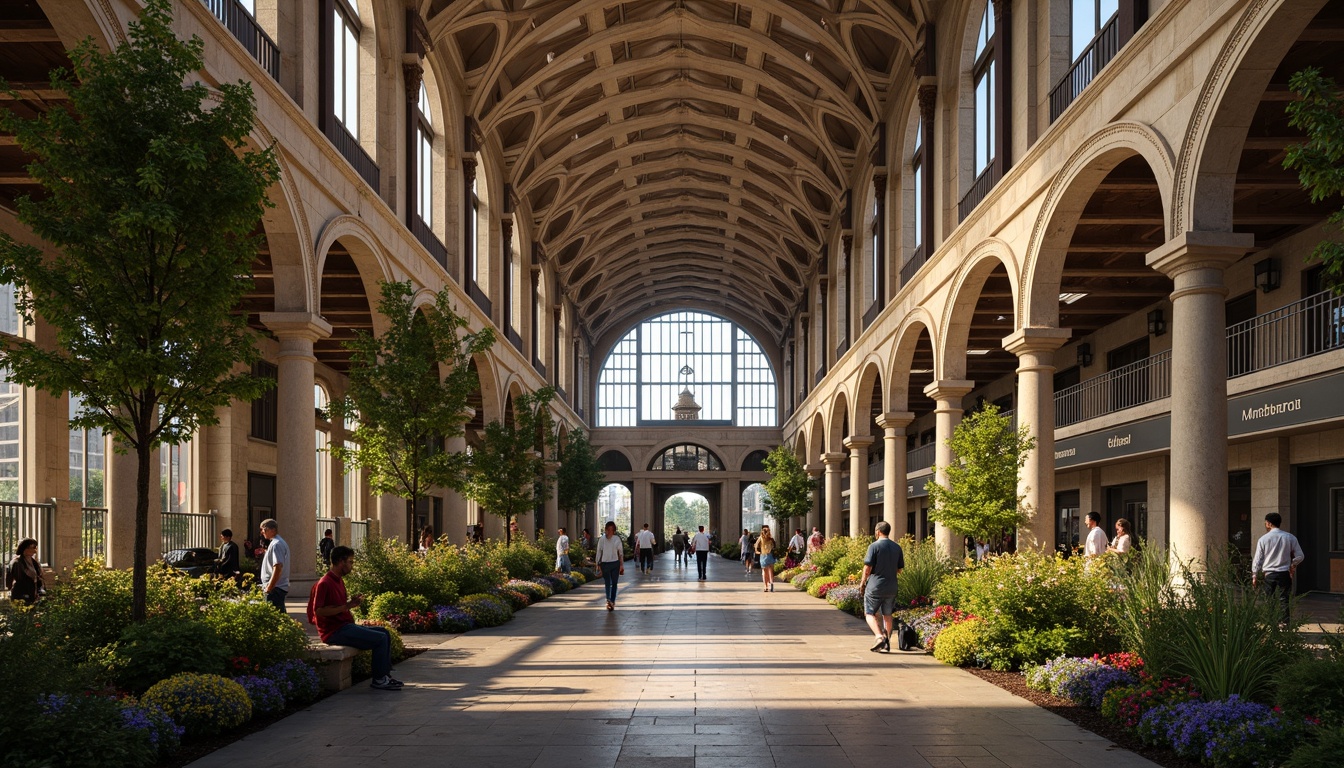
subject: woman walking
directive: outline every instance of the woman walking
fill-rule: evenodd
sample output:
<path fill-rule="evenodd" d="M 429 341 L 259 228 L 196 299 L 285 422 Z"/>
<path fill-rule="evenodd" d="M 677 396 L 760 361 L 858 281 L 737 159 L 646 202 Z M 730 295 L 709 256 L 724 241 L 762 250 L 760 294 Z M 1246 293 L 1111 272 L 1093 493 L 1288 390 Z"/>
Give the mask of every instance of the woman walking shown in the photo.
<path fill-rule="evenodd" d="M 44 584 L 41 572 L 41 565 L 37 558 L 37 540 L 27 537 L 18 544 L 14 557 L 7 569 L 5 579 L 5 586 L 9 590 L 11 599 L 15 601 L 22 601 L 30 605 L 35 603 L 44 592 Z"/>
<path fill-rule="evenodd" d="M 760 557 L 764 587 L 763 591 L 773 592 L 774 573 L 773 569 L 776 559 L 773 553 L 775 545 L 769 525 L 763 525 L 760 534 L 755 543 L 755 551 Z"/>
<path fill-rule="evenodd" d="M 619 578 L 624 572 L 623 562 L 624 558 L 622 543 L 620 537 L 616 535 L 616 524 L 612 521 L 608 521 L 605 526 L 604 535 L 597 540 L 596 558 L 604 580 L 606 599 L 606 607 L 608 611 L 614 610 Z"/>
<path fill-rule="evenodd" d="M 1121 518 L 1116 521 L 1115 527 L 1117 536 L 1108 547 L 1108 551 L 1123 554 L 1130 552 L 1133 545 L 1133 539 L 1131 533 L 1131 526 L 1128 520 L 1124 518 Z"/>
<path fill-rule="evenodd" d="M 739 541 L 740 556 L 745 566 L 745 573 L 749 574 L 752 569 L 752 540 L 748 529 L 744 528 Z"/>

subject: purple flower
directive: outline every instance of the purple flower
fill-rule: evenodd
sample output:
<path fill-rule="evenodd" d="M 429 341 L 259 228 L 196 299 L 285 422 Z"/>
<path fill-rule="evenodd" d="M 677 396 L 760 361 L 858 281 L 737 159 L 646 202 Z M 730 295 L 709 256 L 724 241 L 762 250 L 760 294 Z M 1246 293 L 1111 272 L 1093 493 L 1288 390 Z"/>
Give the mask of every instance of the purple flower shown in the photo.
<path fill-rule="evenodd" d="M 1106 692 L 1113 687 L 1132 685 L 1137 682 L 1137 678 L 1129 672 L 1110 666 L 1102 665 L 1097 667 L 1090 667 L 1061 681 L 1058 687 L 1060 695 L 1073 701 L 1096 709 L 1100 708 Z"/>
<path fill-rule="evenodd" d="M 246 690 L 251 701 L 254 711 L 267 714 L 279 712 L 284 709 L 286 698 L 279 684 L 274 679 L 253 675 L 245 675 L 232 678 Z"/>
<path fill-rule="evenodd" d="M 475 627 L 475 621 L 466 611 L 454 606 L 438 606 L 433 609 L 436 616 L 438 626 L 442 631 L 458 633 L 469 631 Z"/>

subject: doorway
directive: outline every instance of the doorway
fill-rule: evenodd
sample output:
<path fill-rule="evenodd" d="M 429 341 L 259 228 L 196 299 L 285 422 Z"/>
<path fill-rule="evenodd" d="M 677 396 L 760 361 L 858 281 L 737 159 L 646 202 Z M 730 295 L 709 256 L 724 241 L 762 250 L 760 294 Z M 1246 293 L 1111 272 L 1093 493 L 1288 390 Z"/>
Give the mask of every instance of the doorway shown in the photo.
<path fill-rule="evenodd" d="M 245 533 L 239 540 L 249 540 L 256 541 L 259 534 L 259 528 L 261 521 L 274 517 L 274 512 L 276 500 L 276 477 L 273 475 L 248 472 L 248 504 L 247 529 Z"/>
<path fill-rule="evenodd" d="M 710 504 L 708 499 L 699 493 L 683 492 L 672 495 L 664 504 L 662 512 L 663 522 L 659 544 L 667 544 L 678 528 L 686 532 L 695 532 L 702 524 L 709 532 L 710 528 Z"/>
<path fill-rule="evenodd" d="M 1250 470 L 1229 472 L 1228 481 L 1228 520 L 1229 542 L 1248 568 L 1251 560 L 1252 529 L 1251 525 L 1252 503 L 1252 479 Z"/>
<path fill-rule="evenodd" d="M 1344 461 L 1325 464 L 1293 467 L 1292 508 L 1298 512 L 1298 520 L 1290 520 L 1284 529 L 1298 537 L 1306 558 L 1298 570 L 1294 585 L 1296 592 L 1319 591 L 1344 592 Z"/>
<path fill-rule="evenodd" d="M 1057 551 L 1067 554 L 1071 553 L 1079 546 L 1081 533 L 1080 528 L 1081 519 L 1080 498 L 1080 490 L 1063 491 L 1055 493 L 1055 506 L 1057 511 L 1056 534 L 1055 546 Z"/>
<path fill-rule="evenodd" d="M 1115 522 L 1121 518 L 1127 519 L 1131 525 L 1134 535 L 1143 540 L 1148 538 L 1147 482 L 1140 482 L 1102 488 L 1106 504 L 1105 529 L 1108 538 L 1113 536 Z"/>

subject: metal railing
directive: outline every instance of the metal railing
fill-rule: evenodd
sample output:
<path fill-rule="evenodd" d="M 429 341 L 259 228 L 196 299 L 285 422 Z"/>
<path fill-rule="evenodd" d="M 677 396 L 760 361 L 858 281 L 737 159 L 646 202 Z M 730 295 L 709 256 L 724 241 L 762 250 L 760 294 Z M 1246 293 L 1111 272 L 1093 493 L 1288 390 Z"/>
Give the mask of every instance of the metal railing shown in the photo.
<path fill-rule="evenodd" d="M 448 268 L 448 253 L 446 247 L 438 238 L 427 224 L 417 215 L 412 215 L 410 229 L 412 233 L 438 263 L 446 269 Z"/>
<path fill-rule="evenodd" d="M 339 539 L 339 528 L 337 519 L 333 517 L 318 517 L 316 520 L 316 536 L 315 541 L 319 542 L 324 538 L 325 532 L 328 528 L 333 531 L 333 537 L 337 544 L 343 543 Z"/>
<path fill-rule="evenodd" d="M 351 526 L 351 540 L 349 546 L 357 551 L 361 549 L 368 537 L 369 523 L 366 521 L 352 521 Z"/>
<path fill-rule="evenodd" d="M 1234 325 L 1227 327 L 1228 378 L 1234 378 L 1329 351 L 1344 348 L 1344 296 L 1337 295 L 1332 291 L 1325 291 Z"/>
<path fill-rule="evenodd" d="M 1064 389 L 1055 394 L 1055 427 L 1065 426 L 1168 397 L 1171 386 L 1171 352 L 1167 350 Z"/>
<path fill-rule="evenodd" d="M 908 284 L 912 281 L 919 270 L 927 261 L 923 246 L 921 246 L 910 259 L 904 262 L 900 268 L 900 285 L 904 286 Z"/>
<path fill-rule="evenodd" d="M 275 81 L 279 81 L 280 61 L 280 54 L 278 46 L 260 26 L 252 15 L 236 0 L 202 0 L 210 11 L 267 71 Z"/>
<path fill-rule="evenodd" d="M 90 507 L 83 507 L 81 521 L 81 557 L 106 562 L 106 548 L 107 532 L 106 528 L 108 511 L 106 508 Z"/>
<path fill-rule="evenodd" d="M 172 550 L 197 547 L 212 548 L 215 544 L 215 519 L 213 514 L 183 513 L 172 513 L 164 512 L 161 517 L 162 549 L 165 553 Z"/>
<path fill-rule="evenodd" d="M 1119 14 L 1113 16 L 1072 65 L 1070 69 L 1051 91 L 1050 98 L 1050 121 L 1055 121 L 1092 81 L 1100 70 L 1115 57 L 1122 45 L 1119 26 Z"/>
<path fill-rule="evenodd" d="M 380 170 L 375 161 L 365 152 L 357 139 L 349 133 L 333 115 L 326 118 L 325 134 L 334 146 L 350 163 L 357 172 L 376 193 L 379 189 Z"/>
<path fill-rule="evenodd" d="M 997 162 L 991 162 L 975 180 L 966 194 L 958 204 L 959 221 L 964 220 L 979 204 L 998 181 L 1000 176 L 999 166 Z"/>
<path fill-rule="evenodd" d="M 44 566 L 53 567 L 52 557 L 55 547 L 55 504 L 36 504 L 13 502 L 0 502 L 0 552 L 4 556 L 6 565 L 16 550 L 19 542 L 29 537 L 38 541 L 38 559 Z"/>
<path fill-rule="evenodd" d="M 912 473 L 932 467 L 935 463 L 936 443 L 930 443 L 914 449 L 907 452 L 907 473 Z"/>

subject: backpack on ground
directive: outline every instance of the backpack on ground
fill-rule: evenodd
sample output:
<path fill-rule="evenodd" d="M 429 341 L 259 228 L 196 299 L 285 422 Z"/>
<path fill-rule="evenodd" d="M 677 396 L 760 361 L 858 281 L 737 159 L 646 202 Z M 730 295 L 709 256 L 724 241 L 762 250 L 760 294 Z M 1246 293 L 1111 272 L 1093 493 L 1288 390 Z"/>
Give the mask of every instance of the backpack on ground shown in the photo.
<path fill-rule="evenodd" d="M 914 628 L 902 621 L 897 620 L 894 632 L 897 638 L 897 647 L 899 651 L 904 651 L 916 649 L 920 647 L 918 635 Z"/>

